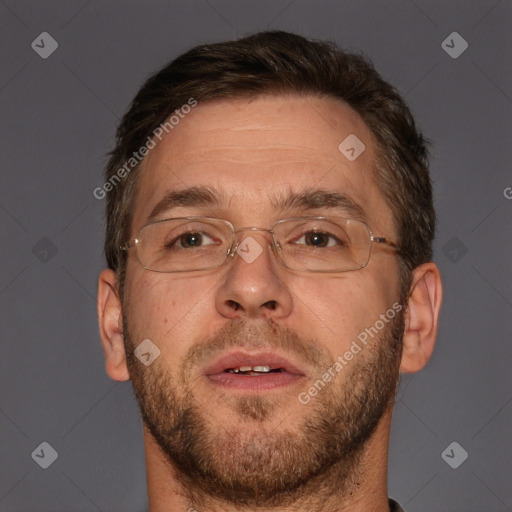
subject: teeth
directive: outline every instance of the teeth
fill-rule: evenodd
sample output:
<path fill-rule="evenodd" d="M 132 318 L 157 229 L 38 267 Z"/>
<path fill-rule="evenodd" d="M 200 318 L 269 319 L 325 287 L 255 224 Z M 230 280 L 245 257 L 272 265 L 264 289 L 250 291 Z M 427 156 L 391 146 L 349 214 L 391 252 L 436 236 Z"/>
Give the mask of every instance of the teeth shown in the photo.
<path fill-rule="evenodd" d="M 270 371 L 270 367 L 268 366 L 255 366 L 251 369 L 254 371 L 261 372 L 268 372 Z"/>
<path fill-rule="evenodd" d="M 237 368 L 228 369 L 227 371 L 230 373 L 251 372 L 256 372 L 267 373 L 271 370 L 270 366 L 266 365 L 261 365 L 257 366 L 244 366 Z"/>

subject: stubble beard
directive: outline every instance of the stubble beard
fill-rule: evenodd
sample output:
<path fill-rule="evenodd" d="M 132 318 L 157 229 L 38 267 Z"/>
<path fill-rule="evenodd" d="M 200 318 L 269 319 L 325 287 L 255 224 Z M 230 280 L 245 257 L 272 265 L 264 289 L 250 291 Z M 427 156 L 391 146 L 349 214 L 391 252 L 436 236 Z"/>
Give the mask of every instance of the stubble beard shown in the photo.
<path fill-rule="evenodd" d="M 335 495 L 339 497 L 348 494 L 353 485 L 357 485 L 360 462 L 367 444 L 387 409 L 393 401 L 398 381 L 404 322 L 400 312 L 339 373 L 304 407 L 308 408 L 301 422 L 294 422 L 293 416 L 283 417 L 277 429 L 273 420 L 280 413 L 279 400 L 258 396 L 230 398 L 226 404 L 239 419 L 238 423 L 228 426 L 218 424 L 200 403 L 187 376 L 190 369 L 218 350 L 240 345 L 240 340 L 249 340 L 244 347 L 258 346 L 258 339 L 265 340 L 265 347 L 285 349 L 315 362 L 319 378 L 334 362 L 318 349 L 314 340 L 306 340 L 289 330 L 270 322 L 256 329 L 243 322 L 234 321 L 215 336 L 196 344 L 189 350 L 178 376 L 172 376 L 158 359 L 149 368 L 142 365 L 133 354 L 135 346 L 129 334 L 129 322 L 124 317 L 124 332 L 128 367 L 144 423 L 172 467 L 191 503 L 205 506 L 219 501 L 253 509 L 308 504 L 309 510 L 320 509 Z"/>

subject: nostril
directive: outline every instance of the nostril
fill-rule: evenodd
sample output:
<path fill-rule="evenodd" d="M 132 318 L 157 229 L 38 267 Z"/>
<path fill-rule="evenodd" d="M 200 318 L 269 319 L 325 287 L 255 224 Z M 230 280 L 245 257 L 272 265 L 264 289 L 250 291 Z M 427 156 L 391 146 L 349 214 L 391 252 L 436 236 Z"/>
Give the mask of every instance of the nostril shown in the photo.
<path fill-rule="evenodd" d="M 232 300 L 228 300 L 227 303 L 229 307 L 236 311 L 238 310 L 240 306 L 239 303 L 236 302 Z"/>
<path fill-rule="evenodd" d="M 277 304 L 275 300 L 271 300 L 263 304 L 263 306 L 273 311 L 275 311 L 277 306 Z"/>

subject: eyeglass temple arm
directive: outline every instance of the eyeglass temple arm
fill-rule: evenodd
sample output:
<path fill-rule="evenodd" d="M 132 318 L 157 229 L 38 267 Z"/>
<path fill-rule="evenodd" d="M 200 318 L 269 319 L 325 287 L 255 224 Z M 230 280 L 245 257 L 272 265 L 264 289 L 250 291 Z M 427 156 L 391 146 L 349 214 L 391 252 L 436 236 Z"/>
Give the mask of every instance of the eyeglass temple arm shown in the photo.
<path fill-rule="evenodd" d="M 129 241 L 119 246 L 119 250 L 124 251 L 126 251 L 136 246 L 136 244 L 140 241 L 136 238 L 134 239 Z"/>
<path fill-rule="evenodd" d="M 371 236 L 370 240 L 375 243 L 384 244 L 389 246 L 397 250 L 400 250 L 400 248 L 397 244 L 393 242 L 388 240 L 384 237 Z"/>

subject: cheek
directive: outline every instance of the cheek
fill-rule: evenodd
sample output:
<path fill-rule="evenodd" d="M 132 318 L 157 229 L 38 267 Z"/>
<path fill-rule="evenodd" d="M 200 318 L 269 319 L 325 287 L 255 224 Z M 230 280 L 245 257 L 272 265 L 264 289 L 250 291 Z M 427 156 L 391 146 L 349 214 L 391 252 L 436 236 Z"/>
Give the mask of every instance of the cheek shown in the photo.
<path fill-rule="evenodd" d="M 173 276 L 143 271 L 131 275 L 129 285 L 126 289 L 126 298 L 125 313 L 128 319 L 130 330 L 134 343 L 139 343 L 143 340 L 148 338 L 158 346 L 163 354 L 169 353 L 173 358 L 190 344 L 190 340 L 197 339 L 197 329 L 201 330 L 201 320 L 203 324 L 207 315 L 208 302 L 213 303 L 213 296 L 212 283 L 207 283 L 204 279 L 178 278 Z"/>
<path fill-rule="evenodd" d="M 389 280 L 384 273 L 375 274 L 370 271 L 362 270 L 354 273 L 321 279 L 305 279 L 298 282 L 293 286 L 292 290 L 296 298 L 295 305 L 295 314 L 301 324 L 298 330 L 307 336 L 317 340 L 326 346 L 334 356 L 344 351 L 359 334 L 379 320 L 381 314 L 385 314 L 398 299 L 398 288 L 396 284 L 396 276 Z"/>

